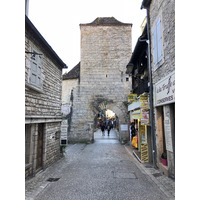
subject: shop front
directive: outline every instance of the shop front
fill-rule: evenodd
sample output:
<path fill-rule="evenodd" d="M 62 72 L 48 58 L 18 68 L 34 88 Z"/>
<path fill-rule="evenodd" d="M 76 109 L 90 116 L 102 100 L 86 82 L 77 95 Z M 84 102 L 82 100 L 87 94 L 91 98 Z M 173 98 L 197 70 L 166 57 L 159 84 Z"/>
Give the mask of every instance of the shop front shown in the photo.
<path fill-rule="evenodd" d="M 152 162 L 151 147 L 151 133 L 149 123 L 149 105 L 148 96 L 147 94 L 143 94 L 138 97 L 137 102 L 133 102 L 133 103 L 129 105 L 128 109 L 130 112 L 130 123 L 134 123 L 135 133 L 136 137 L 135 135 L 132 139 L 131 135 L 130 138 L 133 148 L 133 152 L 140 162 Z"/>
<path fill-rule="evenodd" d="M 154 105 L 155 113 L 156 121 L 155 119 L 156 124 L 156 128 L 157 154 L 157 164 L 160 170 L 165 173 L 165 175 L 172 177 L 175 177 L 175 73 L 173 72 L 169 74 L 169 75 L 162 79 L 154 85 Z"/>

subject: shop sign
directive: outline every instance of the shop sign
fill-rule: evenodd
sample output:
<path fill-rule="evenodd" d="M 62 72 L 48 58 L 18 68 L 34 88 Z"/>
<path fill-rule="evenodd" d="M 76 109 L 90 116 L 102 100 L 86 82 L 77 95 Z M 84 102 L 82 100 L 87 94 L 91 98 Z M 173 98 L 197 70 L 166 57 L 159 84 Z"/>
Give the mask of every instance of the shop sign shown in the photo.
<path fill-rule="evenodd" d="M 149 158 L 148 153 L 148 144 L 146 143 L 141 143 L 141 161 L 145 162 L 149 162 L 148 156 Z"/>
<path fill-rule="evenodd" d="M 146 94 L 142 95 L 140 95 L 140 102 L 148 102 L 148 95 Z"/>
<path fill-rule="evenodd" d="M 145 143 L 146 141 L 145 130 L 145 126 L 144 126 L 141 124 L 140 123 L 139 130 L 140 136 L 141 138 L 140 143 Z"/>
<path fill-rule="evenodd" d="M 138 102 L 137 101 L 137 94 L 128 94 L 128 103 Z"/>
<path fill-rule="evenodd" d="M 132 117 L 132 119 L 140 119 L 141 118 L 141 114 L 133 114 Z"/>
<path fill-rule="evenodd" d="M 141 109 L 141 125 L 149 125 L 149 111 L 145 110 L 146 109 Z"/>
<path fill-rule="evenodd" d="M 143 109 L 149 109 L 149 105 L 148 101 L 146 102 L 140 102 L 140 107 Z"/>
<path fill-rule="evenodd" d="M 154 102 L 155 106 L 159 106 L 167 104 L 174 103 L 175 101 L 175 72 L 173 72 L 157 83 L 155 84 L 154 89 Z"/>
<path fill-rule="evenodd" d="M 138 109 L 132 112 L 132 119 L 140 119 L 141 117 L 140 109 Z"/>
<path fill-rule="evenodd" d="M 149 125 L 149 118 L 145 119 L 141 118 L 141 125 Z"/>
<path fill-rule="evenodd" d="M 141 125 L 149 125 L 149 103 L 147 102 L 141 102 Z"/>
<path fill-rule="evenodd" d="M 164 126 L 165 134 L 166 150 L 167 150 L 171 152 L 173 152 L 172 141 L 171 125 L 171 121 L 170 116 L 169 106 L 165 106 L 164 111 Z"/>

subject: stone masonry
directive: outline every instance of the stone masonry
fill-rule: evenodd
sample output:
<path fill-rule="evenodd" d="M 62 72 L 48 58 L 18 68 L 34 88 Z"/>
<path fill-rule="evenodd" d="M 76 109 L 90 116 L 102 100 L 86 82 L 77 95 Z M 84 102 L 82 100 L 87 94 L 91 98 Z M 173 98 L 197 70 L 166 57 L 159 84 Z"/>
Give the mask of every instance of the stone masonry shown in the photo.
<path fill-rule="evenodd" d="M 175 1 L 173 0 L 163 0 L 155 1 L 157 0 L 152 0 L 151 4 L 150 5 L 150 26 L 153 27 L 155 24 L 157 19 L 160 17 L 161 19 L 162 36 L 163 40 L 162 39 L 163 54 L 164 60 L 163 58 L 161 62 L 157 68 L 155 68 L 153 61 L 153 59 L 151 59 L 152 72 L 153 84 L 154 84 L 172 72 L 175 71 Z M 152 27 L 151 30 L 151 41 L 153 41 L 153 29 Z M 153 45 L 150 46 L 152 46 L 151 53 L 151 57 L 153 57 Z"/>
<path fill-rule="evenodd" d="M 131 88 L 132 79 L 125 74 L 126 67 L 132 52 L 131 32 L 132 24 L 121 23 L 111 16 L 110 18 L 98 18 L 91 23 L 87 24 L 80 24 L 81 36 L 81 51 L 80 74 L 80 82 L 74 91 L 72 118 L 71 127 L 68 137 L 69 142 L 93 141 L 94 125 L 95 117 L 96 119 L 98 113 L 104 109 L 104 102 L 107 102 L 107 107 L 105 108 L 112 110 L 119 117 L 119 125 L 129 123 L 129 117 L 127 114 L 127 108 L 123 102 L 127 101 L 129 92 Z M 120 129 L 119 132 L 120 141 L 127 141 L 129 136 L 128 131 L 124 131 Z"/>
<path fill-rule="evenodd" d="M 152 77 L 153 87 L 159 81 L 164 79 L 167 76 L 175 71 L 175 0 L 152 0 L 149 9 L 150 30 L 151 40 L 151 61 Z M 162 130 L 167 126 L 171 131 L 172 136 L 173 129 L 172 118 L 175 116 L 166 119 L 166 109 L 169 115 L 174 115 L 170 107 L 173 107 L 173 104 L 165 104 L 161 113 L 161 107 L 154 107 L 155 119 L 155 127 L 157 151 L 157 161 L 159 169 L 163 165 L 159 165 L 160 161 L 160 156 L 163 150 L 163 141 Z M 155 27 L 157 22 L 160 17 L 161 28 L 162 46 L 162 59 L 156 66 L 154 63 L 154 47 L 153 40 L 154 42 L 153 33 L 153 27 Z M 167 151 L 168 159 L 168 167 L 164 167 L 163 172 L 168 171 L 165 175 L 171 174 L 173 178 L 175 173 L 174 171 L 175 167 L 174 160 L 174 151 Z M 162 119 L 164 123 L 164 127 L 161 127 L 162 123 L 159 118 L 163 111 L 164 115 Z M 170 138 L 170 144 L 174 140 Z M 154 97 L 156 94 L 154 91 Z M 164 133 L 166 134 L 167 129 Z M 167 137 L 169 136 L 164 136 Z"/>
<path fill-rule="evenodd" d="M 25 168 L 26 178 L 32 176 L 40 170 L 45 168 L 61 157 L 60 146 L 59 134 L 61 130 L 61 123 L 62 119 L 61 112 L 61 102 L 62 80 L 62 68 L 66 66 L 52 49 L 26 16 L 25 48 L 25 122 L 25 139 L 26 137 L 25 146 L 26 161 Z M 34 84 L 31 81 L 34 67 L 33 62 L 33 58 L 40 60 L 37 65 L 41 67 L 36 68 L 35 72 L 40 78 L 40 84 Z M 37 54 L 33 54 L 35 51 Z"/>

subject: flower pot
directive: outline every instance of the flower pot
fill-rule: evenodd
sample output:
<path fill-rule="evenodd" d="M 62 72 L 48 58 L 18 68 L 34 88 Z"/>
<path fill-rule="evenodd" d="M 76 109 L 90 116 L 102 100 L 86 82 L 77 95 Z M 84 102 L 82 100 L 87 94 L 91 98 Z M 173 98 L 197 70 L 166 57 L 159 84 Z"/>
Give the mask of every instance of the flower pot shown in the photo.
<path fill-rule="evenodd" d="M 163 159 L 162 157 L 162 164 L 165 166 L 167 166 L 167 159 Z"/>

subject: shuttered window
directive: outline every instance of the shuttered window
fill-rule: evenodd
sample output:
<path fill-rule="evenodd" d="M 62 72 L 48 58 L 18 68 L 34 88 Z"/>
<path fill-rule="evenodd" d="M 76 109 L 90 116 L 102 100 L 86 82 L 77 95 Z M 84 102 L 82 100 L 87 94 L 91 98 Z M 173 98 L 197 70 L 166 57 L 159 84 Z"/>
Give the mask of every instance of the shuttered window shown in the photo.
<path fill-rule="evenodd" d="M 155 65 L 162 60 L 162 37 L 161 26 L 161 22 L 160 18 L 159 18 L 156 24 L 153 29 L 153 34 L 154 50 L 154 63 Z"/>
<path fill-rule="evenodd" d="M 42 86 L 41 78 L 42 74 L 41 65 L 41 56 L 36 54 L 32 54 L 31 59 L 31 67 L 30 82 L 31 84 L 39 88 L 43 87 Z M 33 53 L 38 53 L 34 51 L 33 51 Z"/>

